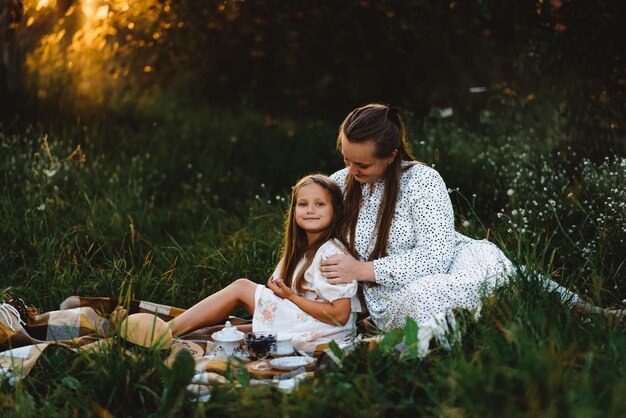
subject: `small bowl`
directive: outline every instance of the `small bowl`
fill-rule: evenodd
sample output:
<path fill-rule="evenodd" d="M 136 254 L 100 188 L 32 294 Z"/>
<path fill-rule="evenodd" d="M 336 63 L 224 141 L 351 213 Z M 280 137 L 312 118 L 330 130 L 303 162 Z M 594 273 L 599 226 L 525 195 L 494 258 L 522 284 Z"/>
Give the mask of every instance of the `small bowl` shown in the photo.
<path fill-rule="evenodd" d="M 277 334 L 273 332 L 252 332 L 245 335 L 243 343 L 244 350 L 249 354 L 259 360 L 251 369 L 256 370 L 267 370 L 272 367 L 265 360 L 276 347 Z"/>

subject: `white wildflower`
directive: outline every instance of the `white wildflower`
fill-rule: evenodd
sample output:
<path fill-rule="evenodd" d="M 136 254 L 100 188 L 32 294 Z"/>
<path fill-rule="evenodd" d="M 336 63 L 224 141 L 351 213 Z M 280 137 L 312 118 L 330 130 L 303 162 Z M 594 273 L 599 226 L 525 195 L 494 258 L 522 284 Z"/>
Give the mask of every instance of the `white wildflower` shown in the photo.
<path fill-rule="evenodd" d="M 50 169 L 44 169 L 43 171 L 46 176 L 51 177 L 55 175 L 58 171 L 59 166 L 55 166 Z"/>
<path fill-rule="evenodd" d="M 446 107 L 448 108 L 441 109 L 440 112 L 440 117 L 443 118 L 447 118 L 453 116 L 453 109 L 450 107 Z"/>

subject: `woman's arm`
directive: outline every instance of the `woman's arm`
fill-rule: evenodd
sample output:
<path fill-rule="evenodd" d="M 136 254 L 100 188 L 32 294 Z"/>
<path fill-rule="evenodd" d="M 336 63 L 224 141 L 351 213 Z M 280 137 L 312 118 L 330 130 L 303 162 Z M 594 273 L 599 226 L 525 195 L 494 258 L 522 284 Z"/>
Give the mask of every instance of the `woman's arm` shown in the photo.
<path fill-rule="evenodd" d="M 329 283 L 335 285 L 340 284 L 349 283 L 355 280 L 360 281 L 375 281 L 375 274 L 373 262 L 362 262 L 347 254 L 336 254 L 321 262 L 321 271 L 325 278 L 327 278 Z"/>
<path fill-rule="evenodd" d="M 405 204 L 410 210 L 410 231 L 399 231 L 411 236 L 414 241 L 413 247 L 403 252 L 394 254 L 369 262 L 362 262 L 345 255 L 334 256 L 322 262 L 322 273 L 332 284 L 347 283 L 353 280 L 366 281 L 374 281 L 379 284 L 387 286 L 406 285 L 421 276 L 445 273 L 451 261 L 454 242 L 454 219 L 451 202 L 444 182 L 436 171 L 427 167 L 416 167 L 421 171 L 414 173 L 406 188 L 403 199 L 409 200 Z"/>
<path fill-rule="evenodd" d="M 411 249 L 405 252 L 393 254 L 373 261 L 375 280 L 378 284 L 388 286 L 405 285 L 414 281 L 421 276 L 446 273 L 452 260 L 455 240 L 454 223 L 454 214 L 447 187 L 438 172 L 431 168 L 422 166 L 417 168 L 421 171 L 413 174 L 414 180 L 408 186 L 408 191 L 411 221 L 411 229 L 414 245 Z"/>
<path fill-rule="evenodd" d="M 350 318 L 351 308 L 351 300 L 347 298 L 338 299 L 331 302 L 319 302 L 307 299 L 298 295 L 290 288 L 286 286 L 282 279 L 268 281 L 267 285 L 276 295 L 292 302 L 306 313 L 320 321 L 328 324 L 342 326 L 346 324 Z"/>

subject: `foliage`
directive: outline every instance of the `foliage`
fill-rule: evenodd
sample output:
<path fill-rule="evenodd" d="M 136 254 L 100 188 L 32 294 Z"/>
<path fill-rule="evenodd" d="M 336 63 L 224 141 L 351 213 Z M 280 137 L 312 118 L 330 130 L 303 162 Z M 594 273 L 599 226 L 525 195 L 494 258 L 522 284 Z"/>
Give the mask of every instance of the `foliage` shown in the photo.
<path fill-rule="evenodd" d="M 550 257 L 558 275 L 577 278 L 571 284 L 597 301 L 621 302 L 624 298 L 624 263 L 618 255 L 626 251 L 623 234 L 626 229 L 626 198 L 622 185 L 626 182 L 625 137 L 615 137 L 615 150 L 600 159 L 597 150 L 588 149 L 580 155 L 578 138 L 568 136 L 564 121 L 555 111 L 541 123 L 534 123 L 527 117 L 510 126 L 505 115 L 529 108 L 528 102 L 512 109 L 510 104 L 503 103 L 498 110 L 494 105 L 482 111 L 479 129 L 469 129 L 462 123 L 437 116 L 439 111 L 434 111 L 428 119 L 412 128 L 417 132 L 414 147 L 419 158 L 435 166 L 454 187 L 450 190 L 457 207 L 459 230 L 478 237 L 497 234 L 521 264 L 537 263 L 536 245 L 543 243 L 547 253 L 538 258 Z M 544 100 L 543 109 L 551 110 Z M 546 272 L 547 262 L 539 269 Z M 519 245 L 533 242 L 528 248 Z M 497 96 L 493 100 L 507 100 Z M 540 97 L 532 101 L 543 101 Z"/>
<path fill-rule="evenodd" d="M 423 360 L 417 355 L 414 323 L 387 334 L 373 351 L 363 347 L 340 357 L 343 365 L 322 370 L 290 395 L 268 386 L 251 385 L 244 374 L 231 375 L 232 382 L 212 388 L 210 402 L 197 404 L 182 389 L 189 378 L 183 357 L 174 372 L 164 367 L 158 352 L 130 358 L 113 349 L 97 355 L 74 355 L 65 350 L 50 351 L 33 374 L 15 386 L 0 387 L 0 416 L 99 416 L 116 415 L 269 416 L 274 415 L 451 416 L 524 416 L 588 415 L 618 416 L 624 409 L 624 332 L 603 317 L 577 318 L 536 280 L 539 275 L 548 276 L 602 305 L 623 306 L 625 203 L 626 166 L 623 148 L 599 160 L 580 157 L 560 115 L 542 95 L 525 102 L 504 92 L 493 96 L 476 121 L 464 123 L 435 107 L 424 121 L 408 110 L 403 113 L 417 156 L 440 171 L 450 188 L 457 215 L 457 229 L 470 236 L 495 240 L 520 269 L 519 277 L 487 299 L 479 320 L 467 312 L 456 312 L 462 339 L 449 350 L 437 345 Z M 43 309 L 55 309 L 67 295 L 127 296 L 186 307 L 242 275 L 263 283 L 277 260 L 289 187 L 297 177 L 318 169 L 328 173 L 340 167 L 340 159 L 333 156 L 335 125 L 318 119 L 271 119 L 249 108 L 234 111 L 161 105 L 131 121 L 110 120 L 105 124 L 6 126 L 0 131 L 0 220 L 0 269 L 3 273 L 2 289 Z M 546 110 L 537 123 L 527 110 L 534 106 Z"/>
<path fill-rule="evenodd" d="M 226 395 L 230 388 L 216 389 L 213 393 L 220 397 L 209 407 L 210 415 L 246 416 L 250 414 L 262 416 L 281 414 L 313 417 L 323 415 L 376 417 L 391 416 L 503 416 L 583 416 L 595 415 L 618 416 L 624 406 L 623 355 L 626 342 L 625 334 L 601 317 L 591 317 L 584 321 L 572 316 L 553 294 L 546 293 L 540 282 L 528 276 L 521 276 L 487 300 L 480 319 L 476 320 L 471 313 L 462 311 L 456 313 L 462 332 L 462 341 L 449 351 L 436 345 L 427 357 L 401 356 L 395 346 L 402 340 L 403 331 L 389 333 L 374 350 L 362 345 L 344 357 L 341 367 L 331 368 L 318 375 L 315 381 L 302 384 L 295 393 L 278 397 L 267 388 L 251 387 Z M 250 408 L 259 404 L 262 408 Z"/>
<path fill-rule="evenodd" d="M 67 348 L 55 345 L 47 347 L 27 378 L 12 387 L 3 382 L 3 393 L 11 393 L 12 401 L 7 405 L 0 404 L 1 415 L 23 417 L 38 416 L 42 413 L 53 417 L 76 416 L 127 416 L 132 417 L 152 415 L 167 416 L 176 416 L 190 407 L 185 388 L 190 381 L 193 373 L 193 359 L 187 351 L 179 352 L 170 367 L 164 364 L 164 354 L 155 350 L 135 349 L 131 352 L 117 344 L 103 344 L 99 350 L 75 353 Z"/>
<path fill-rule="evenodd" d="M 163 91 L 172 90 L 195 101 L 233 105 L 248 104 L 277 111 L 328 108 L 328 115 L 372 100 L 387 101 L 415 109 L 421 117 L 432 105 L 462 107 L 473 100 L 483 102 L 484 94 L 471 95 L 469 88 L 481 87 L 495 93 L 504 82 L 514 91 L 546 92 L 561 105 L 561 115 L 567 119 L 570 135 L 590 139 L 603 149 L 605 141 L 624 132 L 624 55 L 624 3 L 619 0 L 602 0 L 591 3 L 581 0 L 519 1 L 512 5 L 507 0 L 466 0 L 440 3 L 425 0 L 395 1 L 291 1 L 278 6 L 272 1 L 211 0 L 200 3 L 192 1 L 60 0 L 26 0 L 23 19 L 11 31 L 24 62 L 23 74 L 28 97 L 38 97 L 35 107 L 42 115 L 51 111 L 92 116 L 104 113 L 125 114 L 143 109 L 158 100 Z"/>
<path fill-rule="evenodd" d="M 54 309 L 67 295 L 127 296 L 186 307 L 242 275 L 263 283 L 279 257 L 282 222 L 289 188 L 298 177 L 313 171 L 331 173 L 341 165 L 333 150 L 340 117 L 348 108 L 377 99 L 401 105 L 417 157 L 439 170 L 448 184 L 457 215 L 457 229 L 471 237 L 495 240 L 519 268 L 519 277 L 487 299 L 479 320 L 467 312 L 456 312 L 462 338 L 449 352 L 438 345 L 425 359 L 418 356 L 415 322 L 387 334 L 373 351 L 361 346 L 347 355 L 332 347 L 343 365 L 327 369 L 289 395 L 268 386 L 251 385 L 246 374 L 235 374 L 231 383 L 213 388 L 210 403 L 197 404 L 182 390 L 190 378 L 190 358 L 178 357 L 175 369 L 166 368 L 159 353 L 149 352 L 130 357 L 115 349 L 95 355 L 51 349 L 28 378 L 13 387 L 5 383 L 0 389 L 0 416 L 176 416 L 319 416 L 326 413 L 341 416 L 619 416 L 624 410 L 624 333 L 604 317 L 575 318 L 536 279 L 547 275 L 601 305 L 625 305 L 626 167 L 624 41 L 624 1 L 536 0 L 390 1 L 220 1 L 25 0 L 24 15 L 0 30 L 0 102 L 10 109 L 0 126 L 0 267 L 3 293 L 10 292 L 45 310 Z M 13 110 L 18 97 L 3 85 L 21 70 L 28 111 Z"/>

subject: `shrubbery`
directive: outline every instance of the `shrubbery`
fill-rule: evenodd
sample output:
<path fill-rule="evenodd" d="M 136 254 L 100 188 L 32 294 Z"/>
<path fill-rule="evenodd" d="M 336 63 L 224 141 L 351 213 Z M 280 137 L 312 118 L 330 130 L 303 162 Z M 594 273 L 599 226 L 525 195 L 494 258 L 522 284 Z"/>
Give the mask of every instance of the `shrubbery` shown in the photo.
<path fill-rule="evenodd" d="M 2 175 L 7 179 L 2 206 L 7 223 L 2 232 L 6 255 L 2 260 L 12 284 L 58 274 L 72 285 L 44 304 L 52 308 L 67 294 L 85 290 L 113 294 L 129 272 L 142 272 L 147 277 L 180 274 L 184 282 L 172 281 L 185 295 L 168 302 L 189 305 L 193 300 L 195 283 L 204 283 L 206 291 L 247 273 L 262 282 L 276 260 L 285 198 L 294 179 L 313 171 L 331 173 L 342 166 L 334 147 L 336 128 L 329 122 L 301 119 L 275 119 L 249 110 L 237 113 L 205 107 L 187 111 L 168 109 L 164 116 L 152 115 L 152 123 L 142 122 L 135 128 L 115 124 L 47 130 L 32 127 L 21 133 L 0 135 L 3 150 Z M 433 110 L 430 118 L 420 121 L 408 111 L 404 114 L 417 157 L 442 172 L 457 210 L 459 230 L 473 237 L 499 239 L 518 262 L 529 263 L 526 244 L 544 242 L 546 259 L 541 261 L 540 269 L 602 302 L 617 303 L 626 297 L 621 279 L 625 271 L 619 255 L 624 253 L 626 166 L 620 154 L 596 162 L 578 155 L 559 126 L 521 125 L 507 132 L 499 113 L 475 130 Z M 147 291 L 142 297 L 173 293 L 163 281 L 142 287 L 138 281 L 134 285 Z M 107 145 L 121 136 L 126 140 L 112 147 Z"/>

